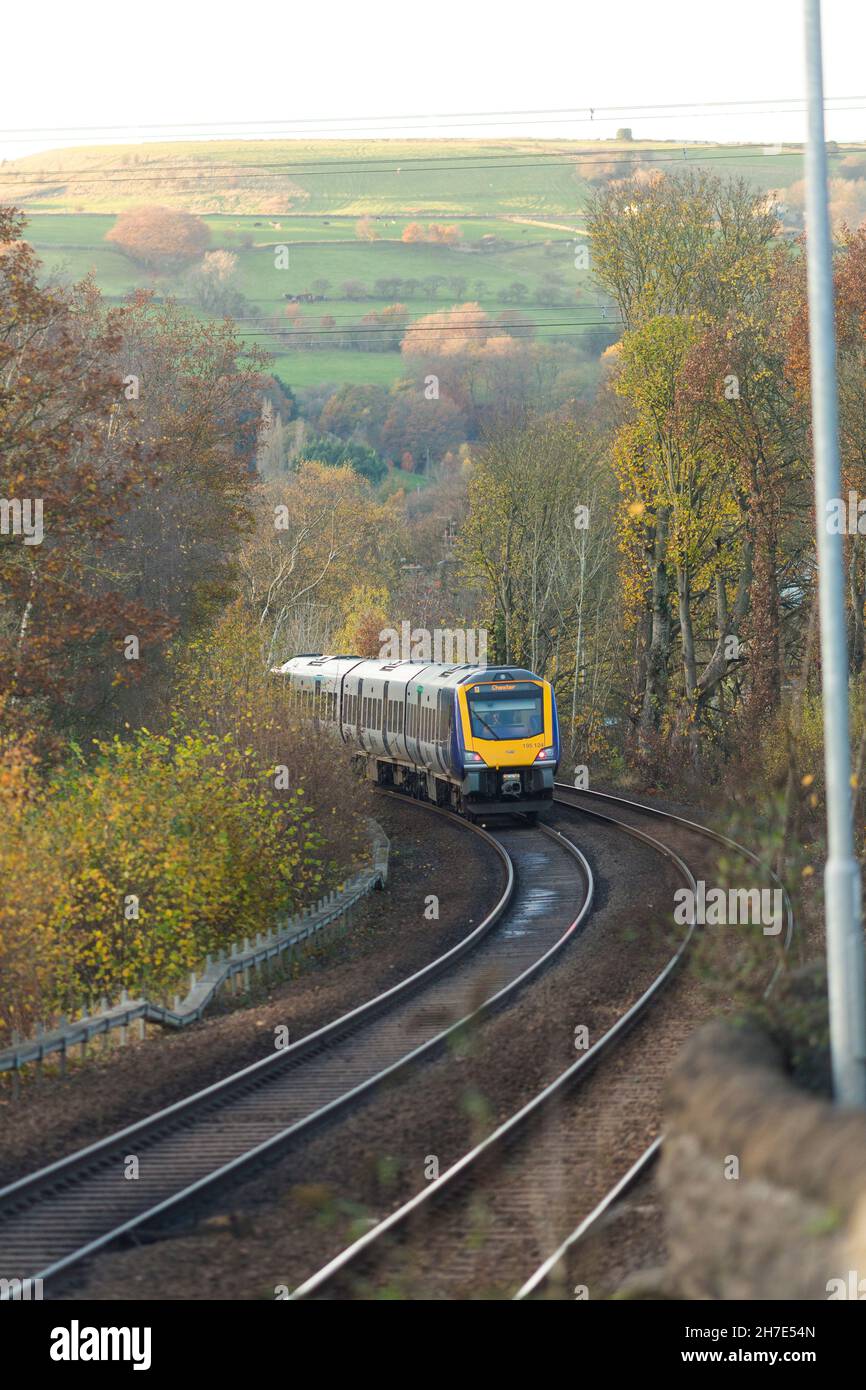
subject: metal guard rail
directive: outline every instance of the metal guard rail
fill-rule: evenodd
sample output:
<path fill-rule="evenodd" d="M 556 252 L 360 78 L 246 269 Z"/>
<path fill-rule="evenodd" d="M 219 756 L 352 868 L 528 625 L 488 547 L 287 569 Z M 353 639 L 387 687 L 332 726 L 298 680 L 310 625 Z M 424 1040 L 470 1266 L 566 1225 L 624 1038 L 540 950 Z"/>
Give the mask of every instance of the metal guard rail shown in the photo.
<path fill-rule="evenodd" d="M 207 956 L 202 974 L 191 973 L 189 991 L 182 1001 L 177 995 L 172 1009 L 141 998 L 130 1000 L 124 988 L 119 1003 L 90 1016 L 84 1011 L 79 1019 L 61 1023 L 58 1027 L 0 1050 L 0 1072 L 17 1070 L 31 1062 L 41 1063 L 47 1055 L 59 1052 L 63 1061 L 70 1047 L 85 1047 L 95 1038 L 120 1028 L 125 1042 L 125 1030 L 138 1019 L 142 1031 L 147 1021 L 175 1029 L 199 1021 L 219 990 L 231 978 L 243 974 L 246 982 L 248 973 L 285 953 L 349 913 L 352 907 L 373 888 L 386 886 L 391 842 L 377 822 L 371 821 L 372 856 L 370 865 L 349 878 L 341 888 L 265 933 L 257 934 L 254 945 L 245 937 L 243 947 Z"/>

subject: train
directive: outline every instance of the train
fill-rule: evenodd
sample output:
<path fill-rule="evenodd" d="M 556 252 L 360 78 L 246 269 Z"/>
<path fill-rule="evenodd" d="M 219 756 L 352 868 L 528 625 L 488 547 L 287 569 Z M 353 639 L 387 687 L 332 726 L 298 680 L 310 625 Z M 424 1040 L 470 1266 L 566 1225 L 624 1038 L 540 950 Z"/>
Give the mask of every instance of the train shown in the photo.
<path fill-rule="evenodd" d="M 334 730 L 370 780 L 456 812 L 470 820 L 497 813 L 518 812 L 532 823 L 551 803 L 560 754 L 560 737 L 554 693 L 550 682 L 522 668 L 403 659 L 375 660 L 355 655 L 298 654 L 272 670 L 274 676 L 288 681 L 294 701 L 304 715 Z"/>

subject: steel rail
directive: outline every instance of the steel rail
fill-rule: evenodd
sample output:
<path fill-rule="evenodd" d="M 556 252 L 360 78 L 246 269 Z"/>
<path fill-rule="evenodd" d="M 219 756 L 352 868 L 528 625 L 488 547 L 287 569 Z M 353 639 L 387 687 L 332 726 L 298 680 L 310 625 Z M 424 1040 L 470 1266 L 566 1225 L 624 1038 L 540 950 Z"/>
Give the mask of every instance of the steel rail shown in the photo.
<path fill-rule="evenodd" d="M 162 1140 L 212 1111 L 222 1110 L 272 1078 L 276 1067 L 282 1075 L 288 1063 L 350 1035 L 372 1019 L 390 1013 L 393 1006 L 443 974 L 484 938 L 509 910 L 515 894 L 515 867 L 503 846 L 485 830 L 461 820 L 460 824 L 494 846 L 506 868 L 506 885 L 500 899 L 481 924 L 447 952 L 400 983 L 292 1045 L 132 1125 L 23 1178 L 0 1191 L 0 1242 L 3 1236 L 2 1214 L 18 1215 L 41 1197 L 52 1197 L 98 1173 L 108 1161 L 129 1150 L 130 1140 Z M 556 841 L 576 862 L 585 886 L 583 906 L 559 937 L 537 960 L 475 1009 L 369 1077 L 190 1184 L 176 1188 L 163 1199 L 37 1270 L 8 1271 L 19 1277 L 51 1278 L 91 1255 L 201 1197 L 204 1192 L 239 1177 L 281 1150 L 301 1131 L 321 1123 L 389 1077 L 437 1049 L 441 1049 L 456 1031 L 483 1018 L 523 985 L 579 929 L 591 907 L 594 885 L 590 866 L 579 850 L 565 837 L 546 826 L 537 831 Z M 423 809 L 452 818 L 452 813 L 424 804 Z"/>
<path fill-rule="evenodd" d="M 654 1164 L 660 1152 L 664 1137 L 660 1134 L 640 1156 L 627 1172 L 613 1186 L 592 1211 L 537 1269 L 515 1294 L 512 1301 L 523 1301 L 543 1285 L 569 1250 L 594 1230 L 603 1217 L 639 1180 Z"/>
<path fill-rule="evenodd" d="M 640 1179 L 654 1167 L 660 1156 L 665 1134 L 660 1134 L 640 1156 L 624 1176 L 620 1178 L 595 1208 L 543 1262 L 525 1282 L 514 1296 L 514 1301 L 522 1301 L 540 1290 L 569 1251 L 595 1231 L 602 1218 Z M 555 783 L 560 792 L 567 791 L 574 795 L 592 797 L 617 804 L 682 825 L 691 831 L 733 850 L 762 869 L 782 889 L 786 912 L 787 928 L 783 948 L 783 961 L 791 947 L 795 931 L 795 915 L 787 889 L 773 869 L 746 847 L 715 829 L 663 809 L 609 793 L 572 787 L 567 784 Z M 764 992 L 764 997 L 768 996 L 776 984 L 784 962 L 780 959 Z M 570 800 L 566 804 L 575 806 L 574 801 Z"/>
<path fill-rule="evenodd" d="M 404 1233 L 412 1218 L 430 1204 L 448 1200 L 458 1193 L 469 1176 L 484 1160 L 497 1155 L 528 1126 L 549 1103 L 586 1077 L 596 1063 L 612 1049 L 642 1015 L 676 970 L 692 938 L 695 925 L 691 922 L 675 952 L 645 991 L 588 1051 L 442 1174 L 345 1249 L 294 1290 L 290 1298 L 301 1302 L 335 1286 L 351 1267 L 359 1265 L 392 1233 Z M 631 837 L 645 844 L 671 862 L 691 889 L 696 893 L 696 882 L 688 866 L 676 852 L 639 829 L 597 812 L 587 812 L 594 818 L 615 826 Z"/>
<path fill-rule="evenodd" d="M 790 949 L 795 931 L 795 914 L 787 888 L 775 871 L 750 849 L 716 829 L 666 810 L 607 792 L 576 788 L 566 783 L 557 782 L 554 789 L 561 793 L 567 791 L 573 796 L 582 796 L 602 800 L 627 807 L 633 810 L 678 824 L 705 838 L 712 839 L 747 859 L 764 872 L 782 892 L 786 918 L 786 931 L 783 947 L 784 954 Z M 769 993 L 775 983 L 782 965 L 780 960 L 764 995 Z M 561 795 L 557 799 L 562 801 Z"/>

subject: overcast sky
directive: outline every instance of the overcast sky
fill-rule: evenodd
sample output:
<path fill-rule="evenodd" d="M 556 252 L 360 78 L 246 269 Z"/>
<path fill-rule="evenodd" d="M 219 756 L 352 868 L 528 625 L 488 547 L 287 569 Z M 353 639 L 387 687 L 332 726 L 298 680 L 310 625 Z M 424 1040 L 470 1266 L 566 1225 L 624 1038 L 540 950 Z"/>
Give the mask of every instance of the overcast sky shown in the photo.
<path fill-rule="evenodd" d="M 163 138 L 194 122 L 199 136 L 301 134 L 316 136 L 530 135 L 602 137 L 627 124 L 638 138 L 780 141 L 804 138 L 803 112 L 770 108 L 804 93 L 801 0 L 585 0 L 490 5 L 479 0 L 434 0 L 430 5 L 392 0 L 304 4 L 293 1 L 204 6 L 158 0 L 124 6 L 111 0 L 49 1 L 39 6 L 11 5 L 5 13 L 0 158 L 76 144 Z M 826 96 L 845 99 L 827 117 L 827 138 L 860 142 L 866 135 L 866 22 L 862 0 L 823 0 Z M 424 117 L 483 112 L 539 113 L 437 123 Z M 692 113 L 638 108 L 693 102 Z M 575 119 L 543 119 L 550 108 L 575 110 Z M 740 109 L 712 110 L 715 103 L 743 103 Z M 579 119 L 588 107 L 598 108 L 595 120 Z"/>

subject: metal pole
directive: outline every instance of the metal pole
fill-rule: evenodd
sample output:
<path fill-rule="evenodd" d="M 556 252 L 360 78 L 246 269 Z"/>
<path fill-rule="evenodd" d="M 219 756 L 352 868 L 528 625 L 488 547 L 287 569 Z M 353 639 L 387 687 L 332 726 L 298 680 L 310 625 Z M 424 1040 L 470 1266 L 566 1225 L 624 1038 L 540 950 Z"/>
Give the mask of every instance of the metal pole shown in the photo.
<path fill-rule="evenodd" d="M 848 700 L 848 668 L 842 538 L 828 530 L 827 501 L 841 497 L 832 256 L 827 198 L 827 169 L 824 122 L 820 0 L 805 0 L 805 27 L 808 122 L 806 214 L 812 415 L 815 469 L 815 485 L 827 815 L 828 856 L 825 868 L 826 936 L 833 1084 L 838 1104 L 866 1107 L 866 988 L 859 866 L 854 855 L 851 799 Z"/>

